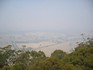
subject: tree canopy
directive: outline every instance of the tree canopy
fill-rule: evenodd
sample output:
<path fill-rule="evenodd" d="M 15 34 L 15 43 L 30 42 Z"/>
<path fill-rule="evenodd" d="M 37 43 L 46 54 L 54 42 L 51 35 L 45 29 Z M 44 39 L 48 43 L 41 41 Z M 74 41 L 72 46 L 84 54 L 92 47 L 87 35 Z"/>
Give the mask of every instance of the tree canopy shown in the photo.
<path fill-rule="evenodd" d="M 0 48 L 0 70 L 93 70 L 93 39 L 88 39 L 88 41 L 79 43 L 77 47 L 77 48 L 70 53 L 69 54 L 59 49 L 54 51 L 51 55 L 50 57 L 46 57 L 46 56 L 43 51 L 37 51 L 39 52 L 33 51 L 29 51 L 15 50 L 11 49 L 11 45 L 9 45 L 3 48 Z"/>

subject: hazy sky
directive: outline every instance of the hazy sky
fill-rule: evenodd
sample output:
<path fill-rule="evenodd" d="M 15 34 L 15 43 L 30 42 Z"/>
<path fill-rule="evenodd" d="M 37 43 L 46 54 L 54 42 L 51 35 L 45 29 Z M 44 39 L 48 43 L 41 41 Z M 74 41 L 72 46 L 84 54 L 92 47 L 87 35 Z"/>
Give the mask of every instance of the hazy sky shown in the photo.
<path fill-rule="evenodd" d="M 23 32 L 24 30 L 24 32 L 37 31 L 37 32 L 40 31 L 47 31 L 64 32 L 62 33 L 68 32 L 66 33 L 82 32 L 93 31 L 93 0 L 0 0 L 0 33 Z"/>

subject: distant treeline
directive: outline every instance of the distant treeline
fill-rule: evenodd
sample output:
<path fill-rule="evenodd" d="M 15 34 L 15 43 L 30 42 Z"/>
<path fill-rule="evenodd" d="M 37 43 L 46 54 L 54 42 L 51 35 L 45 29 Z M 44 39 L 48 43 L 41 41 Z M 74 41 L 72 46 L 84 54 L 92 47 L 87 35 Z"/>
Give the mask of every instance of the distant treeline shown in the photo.
<path fill-rule="evenodd" d="M 46 56 L 43 51 L 35 52 L 37 51 L 25 51 L 24 49 L 22 50 L 15 50 L 11 49 L 11 45 L 9 45 L 3 48 L 0 48 L 0 70 L 93 70 L 93 39 L 89 39 L 85 42 L 77 43 L 78 44 L 77 48 L 74 49 L 76 50 L 72 50 L 72 52 L 68 54 L 69 53 L 63 52 L 63 51 L 59 49 L 60 50 L 55 50 L 51 55 L 50 57 L 46 57 Z"/>

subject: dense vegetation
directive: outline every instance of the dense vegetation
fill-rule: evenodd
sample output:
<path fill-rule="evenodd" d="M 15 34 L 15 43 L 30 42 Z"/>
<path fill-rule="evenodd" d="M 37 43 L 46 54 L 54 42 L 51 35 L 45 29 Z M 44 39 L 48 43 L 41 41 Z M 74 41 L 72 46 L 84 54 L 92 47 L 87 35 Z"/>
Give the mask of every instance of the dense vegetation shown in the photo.
<path fill-rule="evenodd" d="M 39 51 L 40 52 L 32 51 L 16 50 L 11 49 L 11 45 L 9 45 L 3 48 L 0 48 L 0 70 L 93 70 L 93 39 L 90 39 L 86 42 L 79 43 L 77 48 L 70 53 L 68 54 L 64 52 L 61 50 L 56 50 L 52 53 L 50 57 L 46 57 L 44 53 L 45 52 Z"/>

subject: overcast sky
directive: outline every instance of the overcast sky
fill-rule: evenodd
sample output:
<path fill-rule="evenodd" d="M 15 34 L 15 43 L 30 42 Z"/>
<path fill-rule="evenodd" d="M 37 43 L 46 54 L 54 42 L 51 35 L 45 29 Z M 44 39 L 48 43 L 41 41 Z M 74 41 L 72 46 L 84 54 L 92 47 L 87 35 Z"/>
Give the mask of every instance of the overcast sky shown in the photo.
<path fill-rule="evenodd" d="M 65 32 L 69 33 L 73 32 L 72 33 L 80 32 L 83 33 L 81 32 L 93 31 L 93 0 L 0 0 L 0 34 L 5 33 L 26 32 L 42 31 L 61 32 L 65 33 Z"/>

